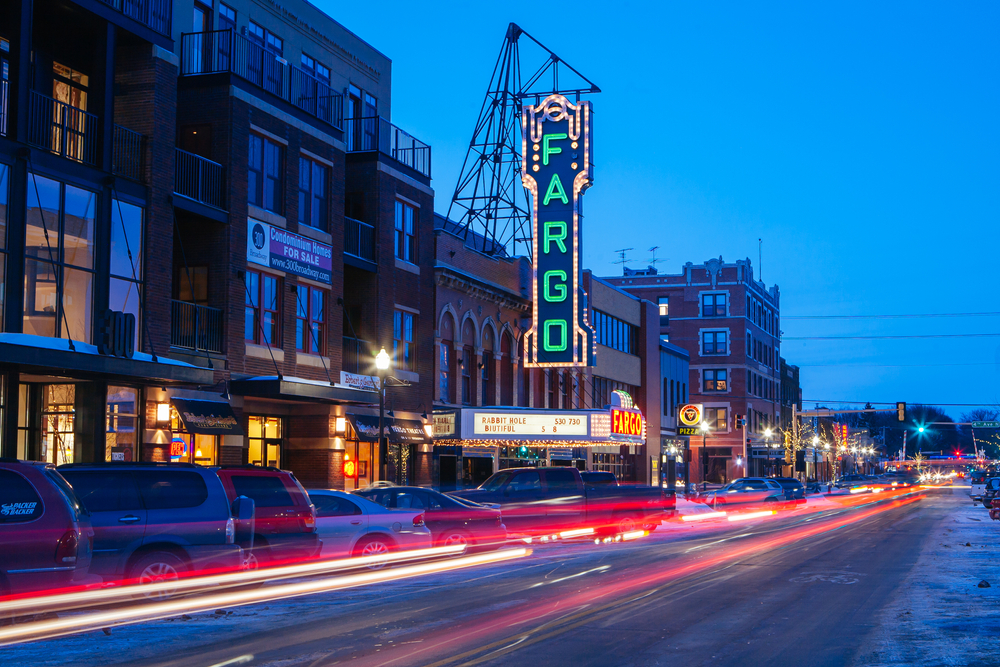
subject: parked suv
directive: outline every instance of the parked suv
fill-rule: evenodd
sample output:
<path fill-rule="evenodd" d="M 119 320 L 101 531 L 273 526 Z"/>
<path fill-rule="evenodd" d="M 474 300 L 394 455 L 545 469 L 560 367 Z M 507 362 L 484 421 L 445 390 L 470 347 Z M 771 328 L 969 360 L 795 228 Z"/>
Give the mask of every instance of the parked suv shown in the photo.
<path fill-rule="evenodd" d="M 184 463 L 111 463 L 107 464 L 66 464 L 57 469 L 70 483 L 90 515 L 95 535 L 91 571 L 107 580 L 128 579 L 145 583 L 175 579 L 182 573 L 204 570 L 238 570 L 243 564 L 242 548 L 235 543 L 235 525 L 230 512 L 231 504 L 219 479 L 213 470 Z"/>
<path fill-rule="evenodd" d="M 319 557 L 322 543 L 316 531 L 316 511 L 304 489 L 291 473 L 277 468 L 247 465 L 243 466 L 223 466 L 215 469 L 231 502 L 238 496 L 250 497 L 255 503 L 255 526 L 252 545 L 244 543 L 245 548 L 252 548 L 248 558 L 248 566 L 252 568 L 265 565 Z"/>
<path fill-rule="evenodd" d="M 0 458 L 0 595 L 52 589 L 83 583 L 88 576 L 94 535 L 86 512 L 71 488 L 52 465 L 26 462 Z"/>

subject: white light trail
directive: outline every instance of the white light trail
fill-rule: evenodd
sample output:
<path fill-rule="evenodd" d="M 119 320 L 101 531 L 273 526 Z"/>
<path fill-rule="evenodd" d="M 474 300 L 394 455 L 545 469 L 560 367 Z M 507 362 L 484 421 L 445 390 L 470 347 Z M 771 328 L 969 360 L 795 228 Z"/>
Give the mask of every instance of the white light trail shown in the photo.
<path fill-rule="evenodd" d="M 755 519 L 770 516 L 775 514 L 775 511 L 771 510 L 764 511 L 752 512 L 749 513 L 732 515 L 728 516 L 728 521 L 732 522 Z"/>
<path fill-rule="evenodd" d="M 479 565 L 503 562 L 527 556 L 531 550 L 519 548 L 460 558 L 406 566 L 396 569 L 376 571 L 286 584 L 251 590 L 239 590 L 193 598 L 147 603 L 136 606 L 23 624 L 0 629 L 0 646 L 44 639 L 120 625 L 132 624 L 175 616 L 183 613 L 196 614 L 224 607 L 241 606 L 408 578 Z"/>
<path fill-rule="evenodd" d="M 704 513 L 681 516 L 682 521 L 697 521 L 716 518 L 723 518 L 727 516 L 727 512 L 707 512 Z"/>

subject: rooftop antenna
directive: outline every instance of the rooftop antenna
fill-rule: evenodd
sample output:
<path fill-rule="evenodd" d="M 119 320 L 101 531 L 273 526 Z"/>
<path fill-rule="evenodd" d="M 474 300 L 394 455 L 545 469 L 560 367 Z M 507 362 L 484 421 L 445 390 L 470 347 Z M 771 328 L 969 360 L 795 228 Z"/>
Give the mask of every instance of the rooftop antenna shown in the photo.
<path fill-rule="evenodd" d="M 648 250 L 651 254 L 651 258 L 649 261 L 649 267 L 655 268 L 657 264 L 666 261 L 667 258 L 656 258 L 656 250 L 658 250 L 659 246 L 651 246 Z"/>
<path fill-rule="evenodd" d="M 503 247 L 512 256 L 531 253 L 531 206 L 521 180 L 521 114 L 523 104 L 538 104 L 551 94 L 558 93 L 577 103 L 581 97 L 602 92 L 600 88 L 516 24 L 510 22 L 484 99 L 446 217 L 460 225 L 467 241 L 471 230 L 477 249 L 485 251 Z"/>
<path fill-rule="evenodd" d="M 621 258 L 613 262 L 613 263 L 622 265 L 623 276 L 625 273 L 625 266 L 628 260 L 625 253 L 635 249 L 630 247 L 630 248 L 619 249 L 614 251 Z"/>

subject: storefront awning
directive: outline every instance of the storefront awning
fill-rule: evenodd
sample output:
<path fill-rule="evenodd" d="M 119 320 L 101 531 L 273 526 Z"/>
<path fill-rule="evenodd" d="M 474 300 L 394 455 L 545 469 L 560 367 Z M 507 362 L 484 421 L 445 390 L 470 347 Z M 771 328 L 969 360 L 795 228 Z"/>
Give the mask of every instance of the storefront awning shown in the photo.
<path fill-rule="evenodd" d="M 171 402 L 177 411 L 188 433 L 206 435 L 244 435 L 230 405 L 224 402 L 191 399 L 171 398 Z"/>
<path fill-rule="evenodd" d="M 243 396 L 284 400 L 369 404 L 378 402 L 378 394 L 341 385 L 334 385 L 324 382 L 292 377 L 263 376 L 231 380 L 229 386 L 231 393 Z"/>
<path fill-rule="evenodd" d="M 423 423 L 417 420 L 399 419 L 386 417 L 385 421 L 386 437 L 389 442 L 404 444 L 422 444 L 431 442 L 425 431 Z M 359 440 L 375 442 L 378 438 L 379 424 L 379 419 L 377 415 L 364 415 L 348 414 L 347 416 Z"/>
<path fill-rule="evenodd" d="M 181 384 L 197 384 L 208 385 L 214 382 L 212 369 L 198 367 L 159 355 L 154 362 L 152 355 L 136 351 L 131 358 L 125 358 L 99 354 L 95 345 L 74 341 L 74 349 L 70 349 L 68 340 L 27 334 L 9 333 L 0 333 L 0 359 L 4 363 L 17 364 L 23 372 L 34 372 L 98 378 L 126 383 Z"/>

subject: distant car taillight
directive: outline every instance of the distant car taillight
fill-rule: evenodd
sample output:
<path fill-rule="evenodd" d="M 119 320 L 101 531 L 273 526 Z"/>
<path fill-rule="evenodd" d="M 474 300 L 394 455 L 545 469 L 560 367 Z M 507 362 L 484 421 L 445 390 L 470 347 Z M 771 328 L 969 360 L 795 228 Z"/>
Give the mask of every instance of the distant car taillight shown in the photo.
<path fill-rule="evenodd" d="M 316 524 L 316 515 L 314 507 L 310 506 L 309 512 L 304 518 L 304 522 L 305 528 L 309 531 L 315 530 Z"/>
<path fill-rule="evenodd" d="M 75 564 L 77 560 L 77 555 L 79 544 L 79 538 L 76 531 L 70 529 L 58 540 L 55 556 L 55 562 L 62 564 Z"/>
<path fill-rule="evenodd" d="M 226 526 L 226 544 L 233 544 L 235 535 L 235 526 L 233 518 L 228 518 Z"/>
<path fill-rule="evenodd" d="M 414 517 L 412 522 L 414 527 L 420 527 L 424 526 L 424 514 L 419 514 Z"/>

